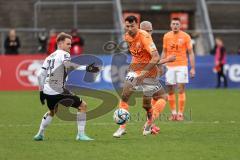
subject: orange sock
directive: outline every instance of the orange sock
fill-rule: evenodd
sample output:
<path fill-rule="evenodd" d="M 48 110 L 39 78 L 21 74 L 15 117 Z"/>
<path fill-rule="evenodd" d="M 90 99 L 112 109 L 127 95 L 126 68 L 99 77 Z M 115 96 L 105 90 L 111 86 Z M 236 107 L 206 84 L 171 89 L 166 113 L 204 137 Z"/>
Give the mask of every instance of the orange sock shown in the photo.
<path fill-rule="evenodd" d="M 176 114 L 176 99 L 175 94 L 169 94 L 168 97 L 168 99 L 170 107 L 172 114 Z"/>
<path fill-rule="evenodd" d="M 163 99 L 158 99 L 160 100 L 156 101 L 155 105 L 153 107 L 153 118 L 154 120 L 158 118 L 160 114 L 164 109 L 166 104 L 166 101 Z"/>
<path fill-rule="evenodd" d="M 128 111 L 129 110 L 129 106 L 126 102 L 122 101 L 120 101 L 119 106 L 119 108 L 122 108 Z"/>
<path fill-rule="evenodd" d="M 179 92 L 178 97 L 178 102 L 179 110 L 179 114 L 183 114 L 184 112 L 185 105 L 186 97 L 185 93 L 181 93 L 181 95 Z"/>
<path fill-rule="evenodd" d="M 126 102 L 122 101 L 120 101 L 119 106 L 119 108 L 122 108 L 127 110 L 128 111 L 129 110 L 129 106 Z M 126 123 L 122 125 L 120 125 L 120 128 L 126 128 Z"/>

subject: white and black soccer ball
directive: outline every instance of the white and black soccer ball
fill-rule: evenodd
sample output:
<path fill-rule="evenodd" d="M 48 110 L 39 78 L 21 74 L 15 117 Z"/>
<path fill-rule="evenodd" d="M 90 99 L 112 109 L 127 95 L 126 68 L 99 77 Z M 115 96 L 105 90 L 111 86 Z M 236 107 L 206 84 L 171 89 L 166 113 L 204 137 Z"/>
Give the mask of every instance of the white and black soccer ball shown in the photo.
<path fill-rule="evenodd" d="M 127 122 L 127 120 L 128 122 L 130 118 L 130 114 L 127 110 L 120 108 L 116 110 L 115 111 L 113 117 L 115 123 L 121 125 Z"/>

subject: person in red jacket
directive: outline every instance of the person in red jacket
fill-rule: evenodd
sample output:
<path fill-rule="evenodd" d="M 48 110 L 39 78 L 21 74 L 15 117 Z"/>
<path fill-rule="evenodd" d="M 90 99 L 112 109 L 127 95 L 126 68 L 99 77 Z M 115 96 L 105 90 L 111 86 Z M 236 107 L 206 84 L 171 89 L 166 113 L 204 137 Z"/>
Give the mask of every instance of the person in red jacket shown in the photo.
<path fill-rule="evenodd" d="M 227 88 L 228 87 L 227 78 L 224 72 L 224 66 L 226 63 L 226 50 L 224 46 L 223 42 L 221 38 L 216 38 L 215 43 L 216 41 L 215 50 L 214 48 L 215 54 L 215 65 L 214 70 L 217 74 L 217 83 L 216 88 L 219 88 L 221 85 L 221 77 L 223 80 L 224 84 L 224 88 Z"/>
<path fill-rule="evenodd" d="M 47 53 L 48 55 L 52 53 L 56 50 L 57 46 L 56 40 L 57 36 L 56 32 L 53 28 L 51 31 L 50 29 L 50 34 L 48 44 Z"/>
<path fill-rule="evenodd" d="M 78 35 L 77 29 L 72 29 L 71 33 L 72 39 L 72 45 L 70 53 L 72 55 L 81 55 L 83 53 L 84 41 L 82 37 Z"/>

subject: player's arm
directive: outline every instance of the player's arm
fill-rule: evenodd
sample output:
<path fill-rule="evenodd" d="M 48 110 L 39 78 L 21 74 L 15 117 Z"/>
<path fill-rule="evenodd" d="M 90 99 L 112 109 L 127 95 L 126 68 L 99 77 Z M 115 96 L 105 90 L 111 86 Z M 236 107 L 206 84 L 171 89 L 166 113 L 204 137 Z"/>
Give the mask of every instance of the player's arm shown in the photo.
<path fill-rule="evenodd" d="M 169 56 L 165 58 L 164 59 L 162 55 L 161 58 L 158 64 L 160 65 L 170 62 L 174 62 L 176 59 L 176 55 L 169 55 Z"/>
<path fill-rule="evenodd" d="M 190 72 L 190 77 L 193 78 L 194 78 L 196 73 L 195 70 L 195 57 L 192 45 L 190 35 L 187 39 L 187 47 L 188 49 L 187 50 L 189 55 L 190 67 L 191 67 Z"/>
<path fill-rule="evenodd" d="M 99 72 L 100 68 L 99 70 L 99 67 L 95 66 L 95 64 L 93 63 L 89 65 L 85 66 L 86 65 L 81 65 L 73 63 L 70 61 L 65 61 L 63 62 L 64 66 L 68 69 L 66 70 L 86 70 L 88 72 L 95 72 L 93 73 Z"/>
<path fill-rule="evenodd" d="M 157 65 L 160 59 L 160 57 L 156 47 L 151 37 L 152 36 L 145 36 L 147 37 L 143 37 L 142 42 L 145 50 L 150 53 L 151 57 L 151 60 L 149 62 L 143 69 L 138 77 L 137 83 L 140 83 L 144 78 L 145 74 L 149 72 L 153 67 Z"/>
<path fill-rule="evenodd" d="M 45 66 L 46 62 L 44 62 L 43 66 L 39 72 L 37 76 L 38 80 L 40 95 L 40 100 L 42 105 L 46 104 L 45 103 L 45 99 L 46 99 L 44 94 L 43 91 L 45 80 L 47 76 L 47 68 L 46 64 Z"/>
<path fill-rule="evenodd" d="M 160 58 L 159 54 L 157 50 L 153 51 L 150 53 L 152 57 L 150 61 L 144 68 L 140 75 L 141 76 L 143 76 L 148 72 L 155 66 L 157 65 L 160 59 Z"/>
<path fill-rule="evenodd" d="M 195 57 L 193 49 L 189 49 L 188 51 L 190 64 L 191 69 L 190 70 L 190 77 L 193 78 L 195 77 Z"/>
<path fill-rule="evenodd" d="M 68 70 L 86 70 L 88 72 L 99 72 L 99 67 L 95 66 L 93 62 L 92 64 L 86 66 L 77 64 L 72 62 L 71 63 L 71 59 L 70 54 L 64 54 L 62 58 L 63 63 L 64 67 Z"/>

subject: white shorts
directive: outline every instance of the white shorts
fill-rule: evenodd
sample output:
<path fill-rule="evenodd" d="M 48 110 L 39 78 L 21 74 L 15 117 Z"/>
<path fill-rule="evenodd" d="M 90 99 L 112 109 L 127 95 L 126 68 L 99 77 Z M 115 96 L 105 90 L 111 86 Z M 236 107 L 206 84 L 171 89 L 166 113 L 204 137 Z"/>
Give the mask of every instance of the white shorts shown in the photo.
<path fill-rule="evenodd" d="M 188 67 L 186 66 L 178 66 L 174 67 L 167 67 L 167 71 L 165 77 L 166 75 L 166 84 L 169 85 L 174 85 L 180 83 L 187 83 L 189 82 L 188 73 Z"/>
<path fill-rule="evenodd" d="M 133 86 L 134 90 L 138 91 L 142 91 L 145 96 L 147 96 L 152 97 L 154 93 L 158 92 L 159 90 L 163 89 L 162 85 L 161 84 L 157 78 L 146 78 L 144 79 L 142 84 L 137 85 L 136 82 L 137 74 L 135 72 L 131 72 L 132 71 L 128 72 L 128 73 L 126 77 L 125 82 L 131 84 Z"/>

